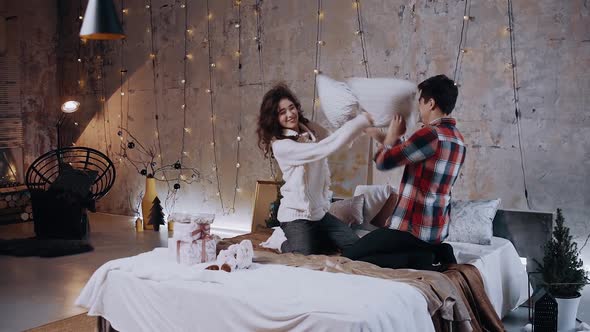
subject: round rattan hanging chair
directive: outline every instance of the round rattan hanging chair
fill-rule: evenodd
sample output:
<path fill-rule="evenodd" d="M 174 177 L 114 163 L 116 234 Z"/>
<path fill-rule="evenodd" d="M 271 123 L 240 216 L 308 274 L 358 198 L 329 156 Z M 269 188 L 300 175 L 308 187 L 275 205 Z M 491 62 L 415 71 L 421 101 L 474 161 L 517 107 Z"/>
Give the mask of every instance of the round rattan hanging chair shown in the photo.
<path fill-rule="evenodd" d="M 66 147 L 48 152 L 39 157 L 31 164 L 26 173 L 25 182 L 30 191 L 39 190 L 44 191 L 48 190 L 51 185 L 59 175 L 61 170 L 67 165 L 74 169 L 97 172 L 97 174 L 91 189 L 91 198 L 95 201 L 105 196 L 113 185 L 116 177 L 116 172 L 113 162 L 106 155 L 99 151 L 88 147 Z"/>

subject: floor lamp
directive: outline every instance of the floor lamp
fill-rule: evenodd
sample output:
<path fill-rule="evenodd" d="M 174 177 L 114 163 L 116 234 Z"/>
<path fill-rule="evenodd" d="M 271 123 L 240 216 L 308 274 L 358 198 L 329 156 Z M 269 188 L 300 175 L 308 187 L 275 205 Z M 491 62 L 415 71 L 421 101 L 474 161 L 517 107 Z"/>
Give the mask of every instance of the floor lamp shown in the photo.
<path fill-rule="evenodd" d="M 57 147 L 58 151 L 62 147 L 61 136 L 60 130 L 63 123 L 67 114 L 73 113 L 77 111 L 79 109 L 80 103 L 77 101 L 66 101 L 61 107 L 62 112 L 56 125 L 57 135 Z"/>

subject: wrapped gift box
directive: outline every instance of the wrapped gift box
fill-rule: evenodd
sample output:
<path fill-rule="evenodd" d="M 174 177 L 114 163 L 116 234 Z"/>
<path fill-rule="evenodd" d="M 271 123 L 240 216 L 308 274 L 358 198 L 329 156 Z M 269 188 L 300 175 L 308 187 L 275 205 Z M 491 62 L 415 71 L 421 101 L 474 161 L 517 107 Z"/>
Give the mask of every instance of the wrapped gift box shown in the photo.
<path fill-rule="evenodd" d="M 208 236 L 204 238 L 187 242 L 171 238 L 168 239 L 168 246 L 170 255 L 175 258 L 178 263 L 186 265 L 191 265 L 214 261 L 216 260 L 216 241 L 212 237 Z"/>

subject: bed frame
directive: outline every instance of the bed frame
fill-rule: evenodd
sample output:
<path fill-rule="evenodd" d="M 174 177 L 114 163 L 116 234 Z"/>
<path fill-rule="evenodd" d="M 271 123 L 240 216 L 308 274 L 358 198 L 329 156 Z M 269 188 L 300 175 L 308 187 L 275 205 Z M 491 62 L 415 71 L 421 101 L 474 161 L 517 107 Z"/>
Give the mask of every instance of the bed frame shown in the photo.
<path fill-rule="evenodd" d="M 493 235 L 507 239 L 512 242 L 520 256 L 527 259 L 527 271 L 536 271 L 538 266 L 534 260 L 542 262 L 544 254 L 543 246 L 547 241 L 551 239 L 551 234 L 554 214 L 546 212 L 515 210 L 499 209 L 493 221 Z"/>

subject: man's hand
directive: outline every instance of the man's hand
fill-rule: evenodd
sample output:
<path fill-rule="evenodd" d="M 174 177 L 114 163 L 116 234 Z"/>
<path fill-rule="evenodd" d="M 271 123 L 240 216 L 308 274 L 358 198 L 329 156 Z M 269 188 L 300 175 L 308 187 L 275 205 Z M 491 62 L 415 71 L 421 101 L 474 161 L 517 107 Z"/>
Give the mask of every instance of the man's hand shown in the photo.
<path fill-rule="evenodd" d="M 396 114 L 391 121 L 385 138 L 383 144 L 388 145 L 393 145 L 406 131 L 406 126 L 404 118 L 401 116 Z"/>
<path fill-rule="evenodd" d="M 377 142 L 382 145 L 384 141 L 386 136 L 384 132 L 380 129 L 375 127 L 369 127 L 364 130 L 365 134 L 366 134 L 372 138 Z"/>

